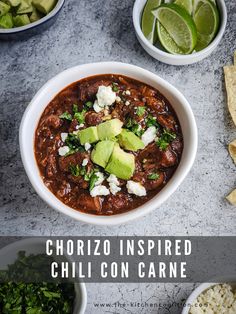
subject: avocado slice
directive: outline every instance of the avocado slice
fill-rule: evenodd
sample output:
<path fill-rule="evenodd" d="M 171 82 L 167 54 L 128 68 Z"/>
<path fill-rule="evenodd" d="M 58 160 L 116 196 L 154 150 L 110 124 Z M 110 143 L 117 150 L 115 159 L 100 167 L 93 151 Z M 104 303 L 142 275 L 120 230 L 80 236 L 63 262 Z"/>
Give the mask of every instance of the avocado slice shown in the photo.
<path fill-rule="evenodd" d="M 13 27 L 14 23 L 13 25 L 13 21 L 12 14 L 10 13 L 8 13 L 0 17 L 0 28 L 4 28 L 8 29 Z"/>
<path fill-rule="evenodd" d="M 14 25 L 18 27 L 23 26 L 29 24 L 30 24 L 30 20 L 27 14 L 22 14 L 24 15 L 18 15 L 14 17 L 13 18 Z"/>
<path fill-rule="evenodd" d="M 5 15 L 10 10 L 10 6 L 7 4 L 1 1 L 0 2 L 0 17 Z"/>
<path fill-rule="evenodd" d="M 113 138 L 120 134 L 122 129 L 123 122 L 118 119 L 112 119 L 100 124 L 97 126 L 98 130 L 98 135 L 100 140 L 104 140 Z"/>
<path fill-rule="evenodd" d="M 133 154 L 127 153 L 121 149 L 117 143 L 116 143 L 109 161 L 105 169 L 108 172 L 117 176 L 118 178 L 126 180 L 130 179 L 133 175 L 135 168 L 135 158 Z"/>
<path fill-rule="evenodd" d="M 89 127 L 78 132 L 78 136 L 82 145 L 84 145 L 86 143 L 93 143 L 98 141 L 99 140 L 98 136 L 97 127 L 95 126 L 91 126 L 93 127 Z"/>
<path fill-rule="evenodd" d="M 34 5 L 36 9 L 45 14 L 48 14 L 55 6 L 57 2 L 57 0 L 33 0 L 33 5 Z"/>
<path fill-rule="evenodd" d="M 94 163 L 101 166 L 101 167 L 105 168 L 109 160 L 114 148 L 115 142 L 110 140 L 105 140 L 96 144 L 96 145 L 91 154 L 91 158 Z"/>
<path fill-rule="evenodd" d="M 10 6 L 15 7 L 19 5 L 20 5 L 21 1 L 22 0 L 7 0 L 7 2 Z"/>
<path fill-rule="evenodd" d="M 144 143 L 142 142 L 138 136 L 137 136 L 132 132 L 125 129 L 122 129 L 122 131 L 118 137 L 119 142 L 120 146 L 127 150 L 134 151 L 136 151 L 145 147 Z"/>
<path fill-rule="evenodd" d="M 30 18 L 31 23 L 35 22 L 41 19 L 44 15 L 40 12 L 34 7 L 33 6 L 33 11 L 30 16 L 29 18 Z"/>
<path fill-rule="evenodd" d="M 17 14 L 25 14 L 32 13 L 33 11 L 33 7 L 30 0 L 21 0 L 20 6 L 19 7 L 17 11 Z"/>

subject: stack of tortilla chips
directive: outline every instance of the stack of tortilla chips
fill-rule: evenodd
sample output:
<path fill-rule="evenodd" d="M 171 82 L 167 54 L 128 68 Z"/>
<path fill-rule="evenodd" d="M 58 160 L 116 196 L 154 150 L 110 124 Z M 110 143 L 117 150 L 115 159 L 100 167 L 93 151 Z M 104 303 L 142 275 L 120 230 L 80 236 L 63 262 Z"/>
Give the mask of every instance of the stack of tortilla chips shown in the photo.
<path fill-rule="evenodd" d="M 236 53 L 235 51 L 234 58 L 234 66 L 224 66 L 225 81 L 227 96 L 228 108 L 234 123 L 236 126 Z M 229 152 L 232 158 L 236 165 L 236 139 L 230 143 L 229 146 Z M 236 206 L 236 189 L 234 189 L 226 198 L 231 204 Z"/>

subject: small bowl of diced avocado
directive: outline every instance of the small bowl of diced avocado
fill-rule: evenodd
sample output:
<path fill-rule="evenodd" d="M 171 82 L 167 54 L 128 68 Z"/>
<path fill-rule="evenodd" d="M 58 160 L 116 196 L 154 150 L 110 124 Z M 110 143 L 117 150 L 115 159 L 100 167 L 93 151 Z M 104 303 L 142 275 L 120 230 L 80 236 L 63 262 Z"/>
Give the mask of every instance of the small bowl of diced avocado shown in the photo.
<path fill-rule="evenodd" d="M 64 0 L 0 0 L 0 39 L 18 39 L 23 37 L 27 37 L 38 33 L 47 28 L 54 22 L 64 3 Z"/>

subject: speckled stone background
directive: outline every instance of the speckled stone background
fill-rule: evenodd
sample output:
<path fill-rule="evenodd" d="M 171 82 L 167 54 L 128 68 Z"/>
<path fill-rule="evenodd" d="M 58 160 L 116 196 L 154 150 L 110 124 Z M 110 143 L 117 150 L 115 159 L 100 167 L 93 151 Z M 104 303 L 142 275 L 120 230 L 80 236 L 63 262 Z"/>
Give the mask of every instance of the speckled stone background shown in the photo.
<path fill-rule="evenodd" d="M 133 0 L 103 0 L 80 0 L 67 0 L 58 20 L 50 29 L 37 36 L 19 42 L 0 42 L 0 61 L 1 145 L 0 154 L 1 192 L 0 235 L 213 235 L 236 235 L 235 226 L 236 209 L 229 205 L 223 198 L 236 185 L 235 174 L 235 167 L 227 151 L 227 144 L 236 137 L 236 130 L 227 111 L 222 69 L 223 65 L 231 64 L 233 53 L 236 48 L 236 8 L 235 1 L 227 0 L 228 16 L 227 30 L 221 43 L 210 57 L 195 65 L 176 67 L 162 64 L 151 57 L 141 48 L 135 36 L 132 21 Z M 105 227 L 91 226 L 77 222 L 49 208 L 35 193 L 27 178 L 22 165 L 19 151 L 18 134 L 21 117 L 29 102 L 40 87 L 49 79 L 63 70 L 76 65 L 91 62 L 112 60 L 135 64 L 156 73 L 176 86 L 189 100 L 195 115 L 199 131 L 199 147 L 195 164 L 187 178 L 178 190 L 163 206 L 142 219 L 121 226 Z M 87 314 L 100 313 L 181 313 L 181 309 L 171 302 L 178 302 L 187 297 L 194 285 L 154 284 L 89 284 L 88 289 L 88 301 Z M 117 301 L 126 303 L 126 308 L 114 307 L 96 308 L 94 304 L 99 301 L 107 303 Z M 130 302 L 137 302 L 162 303 L 162 310 L 155 307 L 132 307 Z"/>

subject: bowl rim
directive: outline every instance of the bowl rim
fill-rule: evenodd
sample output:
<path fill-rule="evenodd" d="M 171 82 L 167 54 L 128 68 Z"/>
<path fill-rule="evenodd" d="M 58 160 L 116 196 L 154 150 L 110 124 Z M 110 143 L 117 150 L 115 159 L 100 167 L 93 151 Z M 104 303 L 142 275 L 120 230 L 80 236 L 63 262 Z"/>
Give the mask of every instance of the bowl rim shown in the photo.
<path fill-rule="evenodd" d="M 181 92 L 168 82 L 157 75 L 145 69 L 129 64 L 117 62 L 100 62 L 80 65 L 68 69 L 58 74 L 48 81 L 36 94 L 27 107 L 22 118 L 19 133 L 19 138 L 21 158 L 27 175 L 32 185 L 39 196 L 51 207 L 79 221 L 91 224 L 100 225 L 115 225 L 125 223 L 145 215 L 158 207 L 169 198 L 180 185 L 190 170 L 194 162 L 197 150 L 198 140 L 198 135 L 196 123 L 192 110 L 188 102 Z M 39 173 L 32 173 L 32 169 L 27 160 L 32 160 L 27 153 L 28 142 L 26 138 L 28 135 L 27 123 L 35 106 L 36 101 L 44 94 L 46 89 L 52 84 L 63 77 L 69 75 L 74 72 L 79 73 L 85 71 L 94 73 L 85 75 L 83 77 L 104 73 L 104 68 L 110 69 L 105 73 L 117 73 L 115 69 L 119 68 L 119 74 L 123 75 L 126 70 L 131 74 L 126 76 L 135 77 L 135 73 L 140 76 L 146 77 L 158 83 L 158 85 L 173 94 L 175 98 L 179 100 L 189 122 L 192 139 L 186 153 L 187 157 L 184 164 L 184 167 L 180 174 L 175 172 L 168 184 L 153 198 L 144 204 L 132 210 L 120 214 L 108 216 L 102 216 L 85 213 L 75 210 L 61 202 L 45 185 Z M 34 127 L 34 133 L 37 126 L 37 123 Z M 34 162 L 38 168 L 35 158 Z"/>
<path fill-rule="evenodd" d="M 133 8 L 133 23 L 135 30 L 138 35 L 139 38 L 145 46 L 146 46 L 152 51 L 157 54 L 158 54 L 163 57 L 169 58 L 170 60 L 185 61 L 190 61 L 194 58 L 202 57 L 204 55 L 211 52 L 211 51 L 220 40 L 224 34 L 227 22 L 227 11 L 226 6 L 224 0 L 215 0 L 222 5 L 222 12 L 218 12 L 220 13 L 221 20 L 219 29 L 217 34 L 213 40 L 207 47 L 200 51 L 189 54 L 183 55 L 176 54 L 172 54 L 160 49 L 157 47 L 151 44 L 148 40 L 144 35 L 141 29 L 140 20 L 141 14 L 144 8 L 144 6 L 147 0 L 135 0 L 135 2 Z"/>
<path fill-rule="evenodd" d="M 219 277 L 213 278 L 211 283 L 207 282 L 202 283 L 198 286 L 191 292 L 189 296 L 185 302 L 185 305 L 183 309 L 182 310 L 181 314 L 189 314 L 189 312 L 190 308 L 193 303 L 198 297 L 200 294 L 214 286 L 220 284 L 228 283 L 229 284 L 233 282 L 236 282 L 236 278 L 235 277 L 227 276 L 222 276 L 224 277 Z"/>
<path fill-rule="evenodd" d="M 37 21 L 34 22 L 23 26 L 7 29 L 1 29 L 0 27 L 0 34 L 13 34 L 23 32 L 36 27 L 43 24 L 54 17 L 54 16 L 58 14 L 62 8 L 65 2 L 65 0 L 58 0 L 56 5 L 53 9 L 52 11 L 51 11 L 46 15 Z"/>
<path fill-rule="evenodd" d="M 8 244 L 0 249 L 0 256 L 6 256 L 11 252 L 17 253 L 17 249 L 21 249 L 22 251 L 22 245 L 25 247 L 29 246 L 30 247 L 35 247 L 38 243 L 38 245 L 45 244 L 45 241 L 42 240 L 47 238 L 45 237 L 32 237 L 28 238 L 28 237 L 23 239 L 17 240 L 9 244 Z M 81 281 L 79 281 L 74 283 L 76 293 L 74 305 L 74 311 L 78 309 L 79 306 L 79 312 L 75 312 L 72 314 L 84 314 L 87 306 L 87 291 L 85 283 Z M 70 262 L 72 262 L 70 258 L 67 256 L 64 257 Z M 79 292 L 81 296 L 79 299 L 78 294 Z"/>

